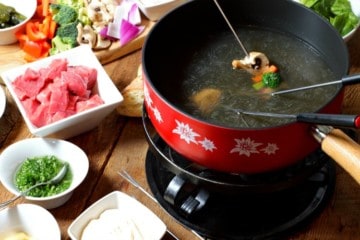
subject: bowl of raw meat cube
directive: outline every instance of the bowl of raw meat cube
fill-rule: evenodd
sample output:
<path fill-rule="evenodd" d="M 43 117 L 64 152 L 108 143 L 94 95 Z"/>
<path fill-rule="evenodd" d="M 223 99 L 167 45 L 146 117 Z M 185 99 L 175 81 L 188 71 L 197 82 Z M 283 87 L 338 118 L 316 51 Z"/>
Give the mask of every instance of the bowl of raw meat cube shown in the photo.
<path fill-rule="evenodd" d="M 2 72 L 1 77 L 5 83 L 28 127 L 30 132 L 34 135 L 40 137 L 50 136 L 65 139 L 81 134 L 94 128 L 109 114 L 120 104 L 123 99 L 122 95 L 109 77 L 93 52 L 88 46 L 80 46 L 70 50 L 27 64 Z"/>

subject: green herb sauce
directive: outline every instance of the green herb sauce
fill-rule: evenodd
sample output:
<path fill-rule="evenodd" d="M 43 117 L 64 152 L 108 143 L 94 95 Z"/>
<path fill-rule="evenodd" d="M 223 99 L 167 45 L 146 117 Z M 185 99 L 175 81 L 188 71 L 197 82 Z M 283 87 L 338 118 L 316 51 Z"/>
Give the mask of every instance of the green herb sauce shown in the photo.
<path fill-rule="evenodd" d="M 57 156 L 50 155 L 46 156 L 43 156 L 27 158 L 20 166 L 15 176 L 15 184 L 19 191 L 25 191 L 30 187 L 38 183 L 47 181 L 54 177 L 59 171 L 65 163 L 56 157 Z M 72 174 L 71 170 L 68 165 L 68 170 L 65 176 L 61 182 L 57 184 L 46 185 L 35 188 L 28 192 L 27 196 L 40 197 L 46 197 L 54 195 L 62 192 L 69 188 L 71 184 L 72 180 Z"/>

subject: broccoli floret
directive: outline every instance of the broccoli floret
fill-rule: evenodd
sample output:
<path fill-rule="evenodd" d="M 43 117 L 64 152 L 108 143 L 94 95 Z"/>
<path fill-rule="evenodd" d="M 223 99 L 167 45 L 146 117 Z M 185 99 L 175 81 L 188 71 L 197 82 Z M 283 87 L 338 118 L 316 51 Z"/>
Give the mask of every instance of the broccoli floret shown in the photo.
<path fill-rule="evenodd" d="M 78 20 L 75 21 L 67 24 L 61 25 L 57 28 L 56 34 L 64 43 L 69 44 L 74 47 L 78 45 L 77 39 L 78 33 L 77 25 L 80 24 Z"/>
<path fill-rule="evenodd" d="M 87 14 L 87 12 L 88 12 L 86 7 L 82 7 L 78 9 L 78 18 L 83 25 L 91 25 L 91 21 Z"/>
<path fill-rule="evenodd" d="M 262 82 L 266 87 L 275 88 L 279 86 L 281 82 L 280 74 L 275 72 L 267 72 L 269 73 L 264 73 L 262 77 Z"/>
<path fill-rule="evenodd" d="M 66 5 L 74 8 L 77 10 L 78 10 L 83 7 L 85 7 L 84 1 L 82 0 L 57 0 L 57 3 L 60 4 Z"/>
<path fill-rule="evenodd" d="M 78 16 L 78 14 L 77 10 L 72 7 L 62 4 L 51 4 L 50 6 L 50 10 L 53 15 L 53 17 L 54 21 L 58 23 L 60 25 L 71 23 L 77 20 Z"/>
<path fill-rule="evenodd" d="M 54 55 L 61 52 L 68 50 L 73 48 L 73 44 L 69 43 L 67 43 L 63 42 L 61 38 L 59 36 L 55 36 L 52 40 L 51 42 L 52 46 L 50 50 L 50 55 Z"/>

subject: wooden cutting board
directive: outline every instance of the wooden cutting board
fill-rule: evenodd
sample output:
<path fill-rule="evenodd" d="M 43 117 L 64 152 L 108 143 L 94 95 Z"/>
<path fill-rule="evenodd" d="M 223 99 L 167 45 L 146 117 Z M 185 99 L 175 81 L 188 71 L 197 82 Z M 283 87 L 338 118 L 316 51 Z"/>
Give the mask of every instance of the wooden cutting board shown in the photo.
<path fill-rule="evenodd" d="M 143 19 L 141 25 L 146 27 L 143 31 L 138 37 L 122 47 L 119 42 L 114 42 L 110 48 L 105 50 L 96 51 L 94 52 L 102 64 L 106 64 L 130 53 L 141 48 L 143 44 L 146 37 L 153 26 L 154 26 L 155 22 Z M 17 43 L 15 44 L 3 46 L 0 46 L 0 73 L 4 71 L 12 68 L 27 63 L 24 59 L 24 54 L 19 47 Z M 0 79 L 0 83 L 2 83 L 1 77 Z"/>

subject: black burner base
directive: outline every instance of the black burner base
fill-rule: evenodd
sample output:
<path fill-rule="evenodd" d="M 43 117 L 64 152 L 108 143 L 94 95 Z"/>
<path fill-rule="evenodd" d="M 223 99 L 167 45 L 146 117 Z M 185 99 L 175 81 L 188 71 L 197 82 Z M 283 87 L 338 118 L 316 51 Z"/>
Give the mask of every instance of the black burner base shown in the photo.
<path fill-rule="evenodd" d="M 164 199 L 164 194 L 170 181 L 176 175 L 163 165 L 162 161 L 157 159 L 150 150 L 146 159 L 146 176 L 151 189 L 155 197 L 166 211 L 181 223 L 187 227 L 195 231 L 205 238 L 214 239 L 224 239 L 228 240 L 235 239 L 241 240 L 250 239 L 277 239 L 288 236 L 308 224 L 324 207 L 333 193 L 335 182 L 335 166 L 329 158 L 321 168 L 301 183 L 293 187 L 271 193 L 252 193 L 246 194 L 239 192 L 239 195 L 233 193 L 228 195 L 221 192 L 209 191 L 209 197 L 205 205 L 199 210 L 189 215 L 185 213 L 180 207 L 182 200 L 181 198 L 178 202 L 170 203 Z"/>

